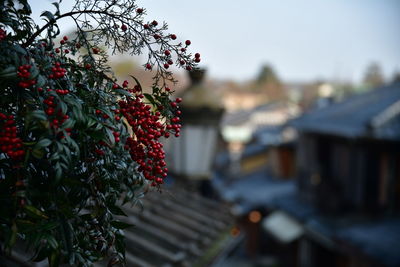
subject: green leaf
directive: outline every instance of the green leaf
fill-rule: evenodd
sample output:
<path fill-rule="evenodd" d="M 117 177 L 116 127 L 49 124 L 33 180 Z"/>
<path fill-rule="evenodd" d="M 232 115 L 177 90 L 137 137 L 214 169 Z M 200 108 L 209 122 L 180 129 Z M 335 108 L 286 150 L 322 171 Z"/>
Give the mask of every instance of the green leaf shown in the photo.
<path fill-rule="evenodd" d="M 87 122 L 87 128 L 89 128 L 93 126 L 93 125 L 97 123 L 98 122 L 94 119 L 90 117 L 88 117 Z"/>
<path fill-rule="evenodd" d="M 32 154 L 35 158 L 39 159 L 43 158 L 43 157 L 45 153 L 42 149 L 34 149 L 32 150 Z"/>
<path fill-rule="evenodd" d="M 75 106 L 72 108 L 73 114 L 75 118 L 78 122 L 83 122 L 84 120 L 84 119 L 81 109 L 76 106 Z"/>
<path fill-rule="evenodd" d="M 46 82 L 45 78 L 41 75 L 38 75 L 37 82 L 36 86 L 39 87 L 40 87 L 44 86 Z"/>
<path fill-rule="evenodd" d="M 37 69 L 36 65 L 32 65 L 32 67 L 30 71 L 31 71 L 30 79 L 35 79 L 39 74 L 39 70 Z"/>
<path fill-rule="evenodd" d="M 33 217 L 40 219 L 48 219 L 48 216 L 44 213 L 33 206 L 27 205 L 25 205 L 24 208 L 27 212 L 29 214 Z"/>
<path fill-rule="evenodd" d="M 50 139 L 44 138 L 45 139 L 41 139 L 35 146 L 34 149 L 35 149 L 43 148 L 48 146 L 53 142 Z"/>
<path fill-rule="evenodd" d="M 133 95 L 131 93 L 125 90 L 121 89 L 117 89 L 113 90 L 113 91 L 121 95 L 124 95 L 130 97 Z"/>
<path fill-rule="evenodd" d="M 17 76 L 17 68 L 16 70 L 15 66 L 10 66 L 5 69 L 1 71 L 0 72 L 0 77 L 4 78 L 7 77 Z"/>
<path fill-rule="evenodd" d="M 60 159 L 60 157 L 59 153 L 56 152 L 52 154 L 49 159 L 51 161 L 56 161 Z"/>
<path fill-rule="evenodd" d="M 113 145 L 115 144 L 115 138 L 112 131 L 110 129 L 106 128 L 105 127 L 106 133 L 106 134 L 108 138 L 107 138 L 110 144 Z"/>
<path fill-rule="evenodd" d="M 59 105 L 62 113 L 65 114 L 67 113 L 68 109 L 67 105 L 62 101 L 59 101 Z"/>
<path fill-rule="evenodd" d="M 17 219 L 16 222 L 18 229 L 21 233 L 26 233 L 32 231 L 33 231 L 36 226 L 36 224 L 32 222 L 27 220 Z"/>
<path fill-rule="evenodd" d="M 126 228 L 134 226 L 135 225 L 119 221 L 111 221 L 111 223 L 110 223 L 114 228 L 121 229 L 126 229 Z"/>
<path fill-rule="evenodd" d="M 62 175 L 62 168 L 59 162 L 57 162 L 54 167 L 54 168 L 56 172 L 55 177 L 56 181 L 59 181 L 61 179 Z"/>
<path fill-rule="evenodd" d="M 119 207 L 113 204 L 112 204 L 108 206 L 108 208 L 111 212 L 112 213 L 116 215 L 127 216 L 125 212 Z"/>
<path fill-rule="evenodd" d="M 16 45 L 12 46 L 12 49 L 16 51 L 16 52 L 20 54 L 25 55 L 27 54 L 27 51 L 19 45 L 18 44 L 14 44 Z"/>
<path fill-rule="evenodd" d="M 41 16 L 42 18 L 42 16 L 47 18 L 49 22 L 54 22 L 55 20 L 54 16 L 51 12 L 47 11 L 46 11 L 42 13 Z"/>
<path fill-rule="evenodd" d="M 139 87 L 142 88 L 142 87 L 138 79 L 135 77 L 131 75 L 129 76 L 132 78 L 133 78 Z"/>
<path fill-rule="evenodd" d="M 40 229 L 42 230 L 49 231 L 54 229 L 58 227 L 59 227 L 60 223 L 59 225 L 59 222 L 47 222 L 49 223 L 45 223 L 39 226 Z"/>
<path fill-rule="evenodd" d="M 34 110 L 36 111 L 32 111 L 30 114 L 30 116 L 33 116 L 31 117 L 36 118 L 40 120 L 47 121 L 47 117 L 44 111 L 42 110 Z"/>
<path fill-rule="evenodd" d="M 63 126 L 64 129 L 71 128 L 73 128 L 75 124 L 75 120 L 71 118 L 68 119 L 64 122 L 62 126 Z"/>
<path fill-rule="evenodd" d="M 45 238 L 45 239 L 48 243 L 53 249 L 57 249 L 58 247 L 58 243 L 54 237 L 50 235 L 46 235 Z"/>
<path fill-rule="evenodd" d="M 147 93 L 142 94 L 147 98 L 145 99 L 148 99 L 152 105 L 153 104 L 155 107 L 156 105 L 155 101 L 153 97 L 153 96 Z"/>

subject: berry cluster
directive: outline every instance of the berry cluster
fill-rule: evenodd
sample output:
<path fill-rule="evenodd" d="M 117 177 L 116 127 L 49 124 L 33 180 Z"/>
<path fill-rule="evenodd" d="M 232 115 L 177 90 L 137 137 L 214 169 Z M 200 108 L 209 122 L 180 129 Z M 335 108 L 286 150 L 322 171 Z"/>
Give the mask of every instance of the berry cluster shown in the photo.
<path fill-rule="evenodd" d="M 181 124 L 179 124 L 180 120 L 181 111 L 177 109 L 179 108 L 178 103 L 182 102 L 182 98 L 177 98 L 175 101 L 170 103 L 170 104 L 173 109 L 176 116 L 171 119 L 171 124 L 166 125 L 166 129 L 174 131 L 175 135 L 175 137 L 179 137 L 180 136 Z M 164 135 L 167 139 L 170 135 L 170 134 L 168 131 L 164 133 Z"/>
<path fill-rule="evenodd" d="M 66 89 L 67 90 L 61 89 L 57 89 L 55 90 L 57 94 L 62 95 L 66 95 L 70 93 L 70 91 Z"/>
<path fill-rule="evenodd" d="M 195 57 L 194 61 L 197 63 L 199 63 L 201 61 L 200 57 L 200 53 L 196 53 L 194 57 Z"/>
<path fill-rule="evenodd" d="M 61 63 L 57 61 L 51 69 L 52 73 L 48 76 L 50 80 L 51 79 L 59 79 L 64 77 L 67 71 L 67 70 L 61 67 Z"/>
<path fill-rule="evenodd" d="M 0 30 L 0 41 L 1 41 L 6 38 L 6 34 L 7 35 L 5 30 L 1 29 Z"/>
<path fill-rule="evenodd" d="M 134 99 L 122 100 L 119 101 L 120 111 L 132 128 L 135 138 L 129 137 L 126 142 L 125 149 L 129 150 L 132 159 L 139 164 L 139 171 L 141 171 L 146 179 L 153 181 L 152 185 L 155 186 L 163 183 L 163 179 L 167 176 L 167 171 L 165 160 L 165 153 L 163 149 L 163 145 L 157 140 L 165 134 L 165 126 L 160 122 L 161 116 L 161 112 L 151 112 L 151 106 L 142 102 L 143 94 L 137 94 Z"/>
<path fill-rule="evenodd" d="M 10 115 L 8 116 L 0 112 L 0 152 L 5 153 L 12 159 L 17 161 L 18 160 L 22 160 L 26 152 L 22 149 L 23 144 L 21 139 L 17 137 L 17 128 L 15 125 L 14 115 Z"/>
<path fill-rule="evenodd" d="M 29 70 L 30 70 L 32 66 L 28 64 L 24 64 L 26 65 L 19 66 L 18 69 L 17 76 L 23 80 L 19 82 L 18 85 L 19 86 L 23 88 L 27 88 L 37 83 L 36 82 L 34 79 L 29 79 L 29 78 L 31 74 Z"/>
<path fill-rule="evenodd" d="M 54 108 L 56 107 L 56 103 L 54 103 L 54 96 L 50 96 L 46 98 L 43 102 L 46 106 L 47 104 L 47 108 L 45 109 L 45 113 L 49 116 L 55 115 L 54 114 L 55 110 Z"/>
<path fill-rule="evenodd" d="M 69 119 L 69 116 L 65 114 L 63 114 L 60 110 L 57 114 L 57 116 L 51 121 L 50 125 L 55 128 L 57 129 L 58 128 L 67 120 Z"/>

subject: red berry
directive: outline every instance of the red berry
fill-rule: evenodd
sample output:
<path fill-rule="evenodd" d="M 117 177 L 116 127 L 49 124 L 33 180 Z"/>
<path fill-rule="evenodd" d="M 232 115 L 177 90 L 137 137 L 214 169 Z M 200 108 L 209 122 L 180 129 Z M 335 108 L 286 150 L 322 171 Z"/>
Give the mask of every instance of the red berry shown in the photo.
<path fill-rule="evenodd" d="M 56 53 L 60 53 L 60 49 L 58 48 L 56 48 L 55 51 Z"/>
<path fill-rule="evenodd" d="M 195 58 L 200 58 L 200 53 L 196 53 L 195 56 Z"/>
<path fill-rule="evenodd" d="M 178 103 L 182 102 L 182 98 L 178 97 L 176 100 L 177 104 Z"/>
<path fill-rule="evenodd" d="M 65 42 L 66 41 L 62 40 L 60 42 L 61 45 L 65 44 Z"/>
<path fill-rule="evenodd" d="M 159 23 L 155 20 L 153 20 L 151 24 L 154 26 L 157 26 L 158 24 Z"/>
<path fill-rule="evenodd" d="M 152 68 L 151 64 L 147 63 L 146 65 L 146 69 L 151 70 Z"/>
<path fill-rule="evenodd" d="M 173 41 L 174 40 L 178 37 L 174 34 L 171 34 L 170 37 Z"/>
<path fill-rule="evenodd" d="M 126 31 L 128 29 L 126 25 L 124 24 L 123 23 L 121 27 L 122 31 Z"/>
<path fill-rule="evenodd" d="M 164 54 L 167 56 L 169 56 L 170 55 L 170 51 L 169 50 L 165 50 Z"/>
<path fill-rule="evenodd" d="M 165 63 L 164 66 L 165 69 L 168 69 L 169 68 L 169 64 L 167 63 Z"/>
<path fill-rule="evenodd" d="M 91 64 L 87 63 L 85 66 L 86 69 L 91 69 L 92 65 L 91 67 Z"/>
<path fill-rule="evenodd" d="M 144 11 L 143 10 L 142 8 L 138 8 L 137 10 L 136 8 L 136 12 L 139 14 L 140 14 Z"/>
<path fill-rule="evenodd" d="M 191 66 L 188 66 L 187 65 L 186 70 L 191 71 L 192 69 L 192 67 Z"/>
<path fill-rule="evenodd" d="M 185 43 L 188 47 L 191 43 L 191 41 L 190 40 L 186 40 Z"/>
<path fill-rule="evenodd" d="M 195 58 L 194 62 L 195 61 L 197 63 L 198 63 L 202 60 L 199 58 Z"/>
<path fill-rule="evenodd" d="M 67 35 L 66 37 L 65 35 L 63 38 L 64 41 L 67 41 L 68 39 Z"/>

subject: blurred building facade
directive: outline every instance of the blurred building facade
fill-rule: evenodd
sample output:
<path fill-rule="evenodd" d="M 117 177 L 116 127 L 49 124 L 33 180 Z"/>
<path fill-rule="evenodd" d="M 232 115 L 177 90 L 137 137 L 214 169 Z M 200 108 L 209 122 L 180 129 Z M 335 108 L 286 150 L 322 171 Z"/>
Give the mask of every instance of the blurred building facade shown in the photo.
<path fill-rule="evenodd" d="M 241 170 L 232 181 L 221 160 L 215 184 L 223 198 L 235 204 L 234 212 L 247 236 L 245 250 L 247 256 L 257 262 L 258 258 L 272 258 L 276 260 L 266 266 L 297 266 L 306 267 L 329 266 L 347 267 L 400 266 L 400 83 L 395 84 L 353 96 L 341 102 L 333 103 L 306 113 L 300 117 L 280 126 L 274 136 L 288 135 L 297 138 L 288 142 L 283 138 L 274 144 L 266 145 L 261 142 L 262 138 L 254 139 L 245 146 L 240 162 L 242 166 L 250 166 Z M 271 136 L 271 129 L 263 128 L 257 135 Z M 251 216 L 255 211 L 262 215 L 262 219 L 255 222 Z"/>

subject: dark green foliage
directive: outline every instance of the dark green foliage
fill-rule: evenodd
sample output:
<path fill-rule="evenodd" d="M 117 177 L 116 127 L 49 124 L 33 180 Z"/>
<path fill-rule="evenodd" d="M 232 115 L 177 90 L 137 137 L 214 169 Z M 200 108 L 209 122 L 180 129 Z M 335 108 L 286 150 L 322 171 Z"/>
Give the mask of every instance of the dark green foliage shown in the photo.
<path fill-rule="evenodd" d="M 175 51 L 176 62 L 185 61 L 187 66 L 194 66 L 191 55 L 181 51 L 182 43 L 170 44 L 170 37 L 165 32 L 166 24 L 145 31 L 142 13 L 134 13 L 137 7 L 134 0 L 112 1 L 78 1 L 70 13 L 60 14 L 58 1 L 54 4 L 56 12 L 45 11 L 41 14 L 47 23 L 41 29 L 30 19 L 31 9 L 26 0 L 13 1 L 1 1 L 0 6 L 0 60 L 0 113 L 7 117 L 0 121 L 0 241 L 2 253 L 9 253 L 17 240 L 22 240 L 34 254 L 32 260 L 37 261 L 48 259 L 50 267 L 65 263 L 80 266 L 90 266 L 93 262 L 108 257 L 115 263 L 124 261 L 124 247 L 122 230 L 130 226 L 115 219 L 115 215 L 125 215 L 120 206 L 126 202 L 134 203 L 147 183 L 125 146 L 127 138 L 136 136 L 129 133 L 129 126 L 124 119 L 118 120 L 115 115 L 119 100 L 131 101 L 136 93 L 123 86 L 114 89 L 115 80 L 107 63 L 107 51 L 140 54 L 145 48 L 148 53 L 148 62 L 156 72 L 153 94 L 145 94 L 146 105 L 151 105 L 154 114 L 159 108 L 165 124 L 175 115 L 170 106 L 170 93 L 162 89 L 170 82 L 174 82 L 172 74 L 162 67 L 165 61 L 164 50 Z M 66 38 L 61 45 L 55 44 L 59 32 L 57 20 L 70 16 L 76 22 L 77 30 L 73 37 Z M 98 26 L 93 26 L 80 14 L 85 14 L 99 22 Z M 93 48 L 106 47 L 106 51 L 94 52 Z M 29 68 L 29 76 L 23 77 L 24 67 Z M 127 31 L 122 31 L 118 27 L 123 24 L 127 24 Z M 10 137 L 6 134 L 15 130 L 17 137 Z M 154 34 L 162 36 L 156 41 L 151 39 Z M 134 77 L 132 83 L 140 87 L 139 81 Z M 19 150 L 23 151 L 23 155 L 14 154 Z M 119 134 L 119 141 L 115 138 L 115 133 Z"/>

